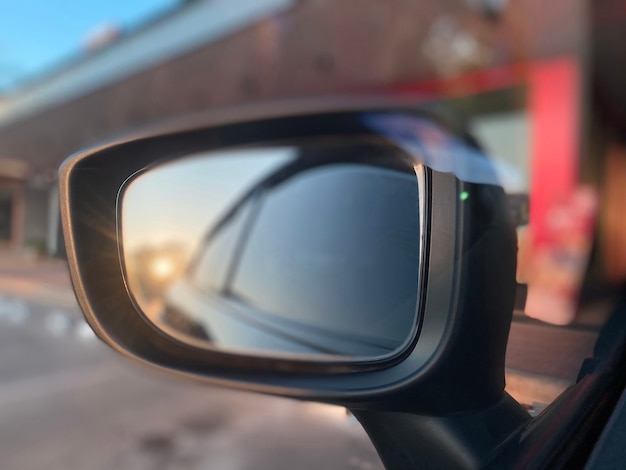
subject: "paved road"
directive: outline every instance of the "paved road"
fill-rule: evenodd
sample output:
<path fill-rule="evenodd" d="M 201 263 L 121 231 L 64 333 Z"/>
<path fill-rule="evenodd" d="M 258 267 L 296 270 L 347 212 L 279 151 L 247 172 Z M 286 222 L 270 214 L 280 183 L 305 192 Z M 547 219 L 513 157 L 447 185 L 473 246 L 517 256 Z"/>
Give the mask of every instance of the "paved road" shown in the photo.
<path fill-rule="evenodd" d="M 173 469 L 381 469 L 382 465 L 360 426 L 338 408 L 235 392 L 183 382 L 133 364 L 118 356 L 96 340 L 75 309 L 65 306 L 43 305 L 2 294 L 0 299 L 0 467 L 4 470 L 45 469 L 49 470 L 142 469 L 160 470 Z"/>

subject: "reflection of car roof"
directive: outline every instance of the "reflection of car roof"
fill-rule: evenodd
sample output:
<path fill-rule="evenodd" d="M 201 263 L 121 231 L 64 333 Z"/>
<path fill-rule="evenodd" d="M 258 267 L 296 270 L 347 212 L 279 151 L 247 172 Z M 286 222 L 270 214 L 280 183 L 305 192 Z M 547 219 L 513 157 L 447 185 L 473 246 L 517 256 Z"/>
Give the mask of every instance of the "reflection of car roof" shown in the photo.
<path fill-rule="evenodd" d="M 405 154 L 401 149 L 383 142 L 372 142 L 365 144 L 356 144 L 343 145 L 334 143 L 327 147 L 316 145 L 299 149 L 297 158 L 280 167 L 249 190 L 239 199 L 213 227 L 208 230 L 198 248 L 195 254 L 202 253 L 206 245 L 238 212 L 248 201 L 257 196 L 260 192 L 280 185 L 294 176 L 304 171 L 317 167 L 338 164 L 357 163 L 363 165 L 383 168 L 414 176 L 413 164 L 410 157 Z M 187 270 L 188 275 L 195 267 L 199 256 L 193 256 L 192 261 Z M 390 155 L 390 151 L 396 152 L 396 158 Z"/>

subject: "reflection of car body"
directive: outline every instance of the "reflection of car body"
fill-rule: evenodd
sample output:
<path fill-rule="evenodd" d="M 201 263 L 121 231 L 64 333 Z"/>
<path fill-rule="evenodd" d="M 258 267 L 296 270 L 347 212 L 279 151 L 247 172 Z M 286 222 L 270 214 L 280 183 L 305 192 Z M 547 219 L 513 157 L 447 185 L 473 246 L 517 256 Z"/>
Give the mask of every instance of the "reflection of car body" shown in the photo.
<path fill-rule="evenodd" d="M 280 169 L 253 189 L 209 232 L 185 278 L 169 289 L 162 320 L 174 330 L 210 340 L 225 348 L 372 356 L 387 355 L 400 347 L 412 329 L 416 310 L 419 254 L 418 187 L 415 170 L 399 156 L 384 155 L 384 159 L 359 158 L 323 164 L 319 158 L 310 163 L 304 157 Z M 376 154 L 377 147 L 364 147 L 361 155 Z M 331 150 L 316 150 L 331 159 Z"/>

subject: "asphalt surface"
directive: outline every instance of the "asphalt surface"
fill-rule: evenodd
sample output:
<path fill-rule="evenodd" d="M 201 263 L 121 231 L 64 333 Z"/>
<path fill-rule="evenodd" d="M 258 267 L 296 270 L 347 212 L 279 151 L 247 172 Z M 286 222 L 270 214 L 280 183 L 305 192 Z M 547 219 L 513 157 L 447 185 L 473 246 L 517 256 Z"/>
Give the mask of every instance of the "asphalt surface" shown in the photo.
<path fill-rule="evenodd" d="M 382 469 L 382 465 L 361 426 L 340 408 L 237 392 L 186 382 L 135 364 L 119 356 L 97 340 L 80 316 L 76 307 L 57 305 L 42 296 L 42 289 L 32 286 L 38 298 L 28 300 L 7 294 L 0 295 L 0 464 L 2 470 L 54 469 L 136 469 L 140 470 L 193 469 L 257 470 L 270 469 Z"/>
<path fill-rule="evenodd" d="M 0 468 L 4 470 L 21 469 L 157 469 L 223 469 L 227 470 L 302 469 L 383 469 L 379 458 L 360 425 L 340 408 L 232 391 L 188 382 L 136 364 L 118 355 L 98 341 L 82 319 L 71 289 L 66 265 L 57 261 L 35 262 L 0 258 Z M 507 392 L 537 412 L 575 381 L 581 362 L 591 353 L 604 313 L 599 310 L 587 315 L 594 321 L 574 328 L 553 327 L 519 316 L 513 321 L 507 351 Z"/>

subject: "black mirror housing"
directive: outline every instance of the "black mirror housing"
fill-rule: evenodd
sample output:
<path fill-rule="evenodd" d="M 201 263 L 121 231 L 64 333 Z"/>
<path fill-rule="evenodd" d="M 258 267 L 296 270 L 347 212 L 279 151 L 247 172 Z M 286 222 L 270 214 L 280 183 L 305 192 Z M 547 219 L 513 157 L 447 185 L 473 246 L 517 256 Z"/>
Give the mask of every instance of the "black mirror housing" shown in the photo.
<path fill-rule="evenodd" d="M 457 147 L 479 152 L 473 145 L 425 110 L 386 101 L 324 100 L 242 108 L 190 117 L 75 154 L 61 168 L 61 209 L 71 275 L 77 297 L 89 324 L 103 341 L 118 351 L 141 362 L 218 385 L 302 399 L 312 399 L 359 409 L 445 414 L 484 409 L 500 401 L 504 394 L 504 358 L 515 295 L 516 237 L 503 190 L 489 178 L 465 178 L 466 172 L 443 171 L 430 161 L 424 163 L 424 244 L 416 327 L 408 345 L 397 354 L 384 360 L 360 361 L 313 361 L 203 349 L 172 338 L 155 328 L 140 314 L 128 290 L 120 258 L 118 207 L 121 189 L 129 178 L 145 169 L 192 153 L 302 139 L 365 137 L 385 141 L 391 138 L 372 127 L 364 116 L 376 115 L 426 120 L 452 137 Z"/>

